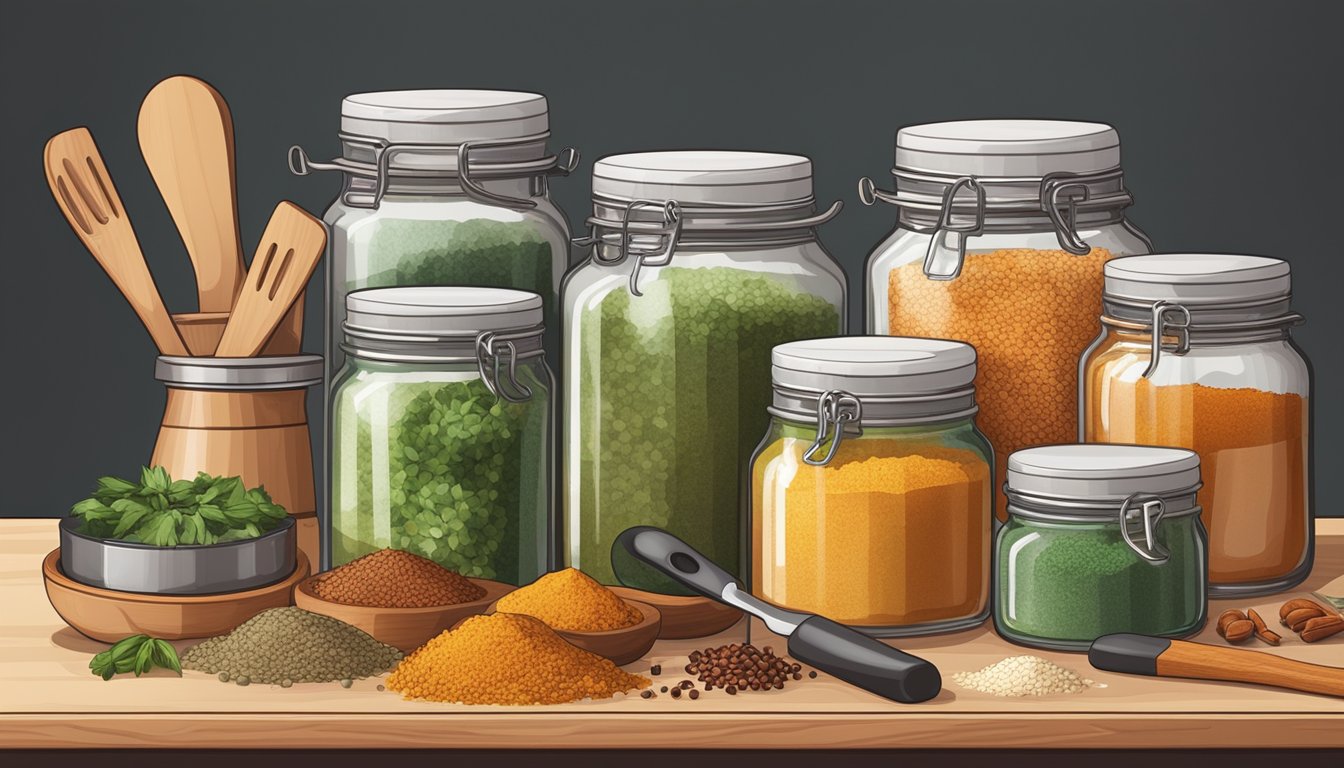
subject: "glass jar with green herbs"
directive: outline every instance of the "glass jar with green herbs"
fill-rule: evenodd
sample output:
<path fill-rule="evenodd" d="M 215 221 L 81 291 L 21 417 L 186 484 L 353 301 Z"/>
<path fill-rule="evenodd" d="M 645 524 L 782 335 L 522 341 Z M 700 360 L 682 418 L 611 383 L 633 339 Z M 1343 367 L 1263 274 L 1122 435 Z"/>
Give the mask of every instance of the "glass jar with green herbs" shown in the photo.
<path fill-rule="evenodd" d="M 670 594 L 688 594 L 673 582 L 611 547 L 616 536 L 633 525 L 654 525 L 670 531 L 736 575 L 743 576 L 743 494 L 749 457 L 768 420 L 771 348 L 790 340 L 836 335 L 844 326 L 845 281 L 841 269 L 818 241 L 815 228 L 835 214 L 836 208 L 818 214 L 812 192 L 811 163 L 806 157 L 763 153 L 686 151 L 618 155 L 599 160 L 594 167 L 591 257 L 567 277 L 563 290 L 566 446 L 564 450 L 566 562 L 603 582 Z"/>
<path fill-rule="evenodd" d="M 552 558 L 552 378 L 542 352 L 542 302 L 539 296 L 518 291 L 481 288 L 422 287 L 363 290 L 347 295 L 347 318 L 344 324 L 346 363 L 333 386 L 330 563 L 337 566 L 384 547 L 411 551 L 467 576 L 523 584 L 548 571 Z"/>
<path fill-rule="evenodd" d="M 1098 636 L 1120 632 L 1180 638 L 1198 631 L 1205 623 L 1207 594 L 1207 545 L 1195 495 L 1200 485 L 1198 455 L 1188 450 L 1145 446 L 1088 444 L 1038 447 L 1015 452 L 1008 458 L 1007 489 L 1009 519 L 996 536 L 995 624 L 1001 635 L 1017 644 L 1063 650 L 1086 650 Z"/>

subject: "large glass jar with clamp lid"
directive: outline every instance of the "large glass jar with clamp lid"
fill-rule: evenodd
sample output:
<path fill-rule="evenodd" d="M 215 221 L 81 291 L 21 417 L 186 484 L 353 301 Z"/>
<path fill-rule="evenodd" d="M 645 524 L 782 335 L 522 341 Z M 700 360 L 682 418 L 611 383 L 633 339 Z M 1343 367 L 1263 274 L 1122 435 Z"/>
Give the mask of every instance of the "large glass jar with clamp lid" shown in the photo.
<path fill-rule="evenodd" d="M 469 576 L 524 585 L 547 571 L 554 560 L 552 468 L 552 380 L 542 349 L 542 301 L 538 295 L 518 291 L 480 288 L 414 287 L 356 291 L 348 295 L 343 347 L 349 355 L 334 385 L 332 420 L 332 521 L 328 529 L 330 562 L 336 566 L 381 548 L 404 549 Z"/>
<path fill-rule="evenodd" d="M 895 191 L 881 191 L 867 178 L 860 181 L 860 198 L 866 205 L 881 201 L 898 207 L 898 221 L 893 231 L 875 248 L 868 261 L 867 328 L 872 333 L 959 339 L 975 345 L 979 355 L 980 425 L 996 449 L 997 487 L 1001 487 L 1007 454 L 1026 446 L 1073 441 L 1077 435 L 1076 359 L 1095 334 L 1103 262 L 1112 257 L 1151 252 L 1150 242 L 1125 217 L 1132 198 L 1124 183 L 1118 135 L 1110 126 L 1093 123 L 1032 120 L 983 120 L 908 126 L 897 133 L 894 168 Z M 1005 514 L 1001 494 L 997 504 L 1001 520 Z"/>
<path fill-rule="evenodd" d="M 1300 583 L 1311 571 L 1313 551 L 1310 416 L 1311 379 L 1309 363 L 1290 338 L 1290 328 L 1303 318 L 1290 310 L 1290 265 L 1278 259 L 1230 254 L 1171 254 L 1118 259 L 1106 264 L 1102 332 L 1082 359 L 1083 438 L 1089 441 L 1150 443 L 1194 449 L 1201 457 L 1204 484 L 1198 496 L 1209 539 L 1210 593 L 1220 598 L 1282 592 Z"/>
<path fill-rule="evenodd" d="M 992 521 L 992 449 L 974 424 L 976 351 L 967 344 L 952 341 L 863 335 L 792 342 L 774 347 L 772 420 L 753 459 L 751 491 L 751 588 L 755 595 L 783 607 L 822 615 L 883 637 L 951 631 L 977 626 L 989 615 Z"/>
<path fill-rule="evenodd" d="M 1192 451 L 1175 448 L 1128 445 L 1071 444 L 1037 447 L 1012 453 L 1006 473 L 1009 519 L 996 535 L 994 614 L 999 635 L 1018 644 L 1061 650 L 1084 651 L 1100 636 L 1117 632 L 1180 638 L 1198 631 L 1205 623 L 1207 602 L 1206 539 L 1196 495 L 1200 484 L 1200 458 Z"/>
<path fill-rule="evenodd" d="M 735 575 L 741 576 L 742 495 L 748 459 L 768 420 L 771 347 L 784 341 L 833 335 L 844 330 L 845 281 L 842 270 L 817 239 L 816 228 L 838 213 L 839 203 L 818 213 L 813 196 L 811 162 L 806 157 L 753 152 L 675 151 L 604 157 L 594 167 L 591 254 L 566 280 L 563 290 L 565 411 L 564 498 L 565 560 L 601 581 L 670 594 L 686 594 L 677 584 L 611 548 L 616 536 L 631 525 L 653 525 L 670 530 Z"/>
<path fill-rule="evenodd" d="M 330 170 L 342 173 L 342 188 L 323 218 L 331 229 L 328 265 L 326 357 L 329 371 L 339 370 L 343 358 L 341 325 L 345 315 L 345 295 L 357 289 L 395 286 L 462 285 L 520 289 L 541 295 L 545 306 L 546 346 L 552 356 L 558 349 L 557 297 L 560 280 L 569 265 L 570 235 L 565 216 L 550 199 L 549 177 L 568 173 L 577 163 L 577 152 L 567 148 L 557 156 L 548 151 L 549 122 L 547 98 L 535 93 L 475 90 L 418 90 L 363 93 L 347 96 L 341 104 L 340 157 L 330 162 L 314 162 L 297 146 L 290 149 L 290 169 L 298 175 Z"/>

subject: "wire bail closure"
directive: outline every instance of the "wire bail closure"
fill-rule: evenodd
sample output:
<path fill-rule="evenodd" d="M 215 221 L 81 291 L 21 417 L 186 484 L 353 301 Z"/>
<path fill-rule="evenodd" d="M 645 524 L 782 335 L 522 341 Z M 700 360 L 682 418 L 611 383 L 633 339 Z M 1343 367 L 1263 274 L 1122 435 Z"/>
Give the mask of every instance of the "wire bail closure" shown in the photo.
<path fill-rule="evenodd" d="M 482 379 L 489 391 L 497 397 L 512 403 L 521 403 L 530 400 L 533 395 L 533 390 L 517 378 L 517 362 L 519 354 L 514 343 L 518 339 L 535 336 L 535 333 L 500 334 L 493 332 L 482 332 L 476 338 L 475 344 L 477 355 L 478 368 Z M 507 378 L 501 379 L 501 368 L 507 357 Z"/>
<path fill-rule="evenodd" d="M 1164 564 L 1170 560 L 1170 552 L 1157 541 L 1156 530 L 1166 510 L 1165 503 L 1159 496 L 1139 492 L 1132 494 L 1122 502 L 1119 512 L 1120 531 L 1126 544 L 1146 562 L 1155 566 Z M 1133 521 L 1140 521 L 1143 535 L 1143 544 L 1137 543 L 1130 528 Z"/>
<path fill-rule="evenodd" d="M 803 463 L 813 466 L 825 466 L 834 458 L 843 439 L 844 427 L 846 423 L 861 421 L 862 415 L 862 402 L 855 396 L 842 390 L 828 390 L 819 396 L 817 406 L 817 435 L 810 447 L 802 454 Z M 816 460 L 815 455 L 829 439 L 830 448 L 822 459 Z"/>
<path fill-rule="evenodd" d="M 1149 362 L 1141 375 L 1145 379 L 1150 378 L 1157 368 L 1163 349 L 1163 337 L 1170 334 L 1178 340 L 1169 353 L 1179 356 L 1184 355 L 1190 350 L 1190 336 L 1191 314 L 1185 306 L 1174 302 L 1159 301 L 1153 304 L 1151 311 L 1151 348 Z M 1166 319 L 1169 313 L 1174 313 L 1180 316 L 1180 323 L 1173 323 Z"/>
<path fill-rule="evenodd" d="M 513 139 L 465 141 L 455 145 L 435 144 L 391 143 L 382 139 L 343 134 L 339 137 L 345 143 L 363 146 L 373 153 L 374 159 L 372 166 L 342 157 L 328 162 L 314 162 L 300 145 L 290 146 L 286 160 L 292 174 L 305 177 L 316 171 L 339 171 L 349 174 L 371 177 L 374 182 L 370 203 L 353 197 L 345 190 L 341 198 L 349 207 L 378 209 L 389 187 L 394 157 L 408 153 L 443 156 L 456 155 L 458 169 L 452 172 L 428 170 L 409 172 L 405 175 L 429 178 L 456 178 L 466 196 L 483 203 L 502 206 L 517 210 L 529 210 L 537 207 L 535 200 L 497 194 L 485 189 L 477 180 L 469 162 L 471 151 L 486 148 L 500 148 L 528 144 L 544 139 L 546 135 Z M 569 146 L 559 153 L 532 161 L 516 162 L 477 163 L 487 176 L 539 177 L 549 175 L 567 175 L 577 168 L 581 156 L 577 149 Z"/>
<path fill-rule="evenodd" d="M 942 209 L 938 225 L 932 233 L 922 270 L 927 277 L 934 280 L 950 280 L 958 277 L 964 264 L 967 239 L 983 232 L 985 220 L 986 194 L 984 186 L 972 175 L 956 179 L 943 195 Z M 961 225 L 952 224 L 953 207 L 957 194 L 963 189 L 970 189 L 975 195 L 975 208 L 972 223 Z"/>

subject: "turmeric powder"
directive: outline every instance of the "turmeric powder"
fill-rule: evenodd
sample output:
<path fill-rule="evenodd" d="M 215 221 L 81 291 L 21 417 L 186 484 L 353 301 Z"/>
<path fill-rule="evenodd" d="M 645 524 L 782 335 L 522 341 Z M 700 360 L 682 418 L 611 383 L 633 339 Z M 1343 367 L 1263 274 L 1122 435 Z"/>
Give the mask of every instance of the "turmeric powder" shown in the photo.
<path fill-rule="evenodd" d="M 644 618 L 641 612 L 621 599 L 617 594 L 575 568 L 569 568 L 544 575 L 531 584 L 514 591 L 500 599 L 495 606 L 497 611 L 534 616 L 555 629 L 586 632 L 610 631 L 636 625 Z"/>
<path fill-rule="evenodd" d="M 975 346 L 978 356 L 975 386 L 981 409 L 976 421 L 995 449 L 996 488 L 1003 487 L 1008 454 L 1035 445 L 1075 442 L 1077 435 L 1078 358 L 1095 336 L 1101 307 L 1104 263 L 1113 257 L 1110 251 L 1096 247 L 1083 256 L 1059 250 L 1023 248 L 968 253 L 963 272 L 954 280 L 936 281 L 925 277 L 922 259 L 895 269 L 889 274 L 889 334 L 958 339 Z M 995 494 L 998 517 L 1006 520 L 1005 497 Z"/>
<path fill-rule="evenodd" d="M 1087 376 L 1085 439 L 1089 441 L 1162 445 L 1186 448 L 1200 454 L 1202 487 L 1197 495 L 1208 537 L 1210 584 L 1252 583 L 1275 580 L 1291 574 L 1306 558 L 1308 528 L 1306 463 L 1308 419 L 1307 400 L 1300 395 L 1247 388 L 1222 388 L 1198 384 L 1156 385 L 1141 377 L 1119 375 L 1119 367 L 1132 368 L 1135 357 L 1121 344 L 1112 352 L 1090 361 Z"/>
<path fill-rule="evenodd" d="M 784 437 L 766 449 L 756 462 L 756 488 L 767 489 L 753 496 L 754 589 L 763 599 L 795 609 L 823 614 L 843 623 L 874 627 L 903 626 L 970 618 L 983 614 L 988 603 L 992 503 L 987 460 L 972 451 L 901 439 L 868 437 L 844 441 L 830 464 L 816 468 L 800 461 L 807 442 Z"/>
<path fill-rule="evenodd" d="M 507 612 L 469 618 L 454 629 L 445 631 L 404 659 L 387 679 L 387 687 L 407 698 L 467 704 L 524 705 L 561 704 L 580 700 L 609 698 L 617 693 L 650 686 L 650 679 L 623 671 L 609 660 L 571 645 L 538 619 Z"/>

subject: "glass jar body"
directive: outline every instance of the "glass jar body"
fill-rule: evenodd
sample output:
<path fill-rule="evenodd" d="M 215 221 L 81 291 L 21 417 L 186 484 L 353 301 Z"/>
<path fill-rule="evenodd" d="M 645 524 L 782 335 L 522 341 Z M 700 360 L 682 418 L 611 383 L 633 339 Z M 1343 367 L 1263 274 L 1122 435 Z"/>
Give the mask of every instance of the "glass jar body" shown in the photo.
<path fill-rule="evenodd" d="M 842 269 L 814 239 L 787 245 L 698 250 L 684 244 L 664 267 L 645 266 L 639 271 L 639 297 L 628 290 L 633 258 L 614 264 L 590 259 L 568 276 L 564 288 L 564 377 L 566 438 L 564 452 L 565 561 L 603 582 L 670 594 L 689 594 L 683 587 L 610 547 L 618 534 L 632 525 L 655 525 L 674 533 L 735 575 L 741 576 L 743 514 L 741 500 L 749 456 L 765 427 L 771 392 L 770 355 L 773 345 L 792 340 L 834 335 L 844 330 L 845 284 Z"/>
<path fill-rule="evenodd" d="M 1094 250 L 1079 256 L 1063 250 L 1048 220 L 1041 218 L 1040 227 L 1029 231 L 996 231 L 992 229 L 968 239 L 961 273 L 950 280 L 929 279 L 922 268 L 932 235 L 898 227 L 869 256 L 867 310 L 869 333 L 956 339 L 972 344 L 978 352 L 977 396 L 982 409 L 978 421 L 996 451 L 997 489 L 1002 487 L 1008 454 L 1028 446 L 1073 442 L 1077 433 L 1077 358 L 1094 336 L 1101 305 L 1103 263 L 1111 257 L 1148 253 L 1147 240 L 1122 219 L 1077 230 L 1080 237 Z M 999 520 L 1006 519 L 1003 495 L 995 494 Z"/>
<path fill-rule="evenodd" d="M 334 567 L 384 547 L 407 550 L 468 576 L 524 585 L 548 571 L 553 560 L 552 447 L 552 379 L 540 357 L 518 362 L 517 380 L 532 390 L 531 398 L 519 404 L 496 398 L 488 389 L 475 363 L 387 363 L 350 357 L 333 387 L 331 558 Z"/>
<path fill-rule="evenodd" d="M 519 289 L 539 294 L 544 300 L 545 347 L 552 362 L 556 360 L 559 338 L 557 318 L 559 285 L 570 259 L 570 234 L 565 216 L 550 199 L 544 185 L 529 179 L 496 179 L 476 183 L 493 193 L 532 200 L 536 207 L 523 210 L 485 203 L 464 195 L 459 187 L 441 182 L 416 190 L 392 188 L 375 208 L 349 205 L 343 192 L 323 216 L 330 229 L 327 296 L 328 316 L 326 353 L 330 372 L 339 370 L 345 356 L 340 346 L 347 293 L 366 288 L 435 285 L 460 285 Z M 362 188 L 359 180 L 347 179 L 347 187 Z"/>
<path fill-rule="evenodd" d="M 877 636 L 892 637 L 965 629 L 982 623 L 989 613 L 991 546 L 993 522 L 992 449 L 971 418 L 921 426 L 865 427 L 857 434 L 846 434 L 831 461 L 824 466 L 808 465 L 802 457 L 816 437 L 816 426 L 775 416 L 752 462 L 751 507 L 751 589 L 757 597 L 788 608 L 823 615 Z"/>
<path fill-rule="evenodd" d="M 1081 360 L 1082 437 L 1085 441 L 1164 445 L 1191 449 L 1200 455 L 1203 486 L 1198 495 L 1208 536 L 1210 591 L 1215 597 L 1277 593 L 1300 583 L 1312 569 L 1313 525 L 1310 504 L 1310 368 L 1284 331 L 1250 342 L 1207 344 L 1193 337 L 1187 354 L 1164 352 L 1148 378 L 1142 376 L 1151 358 L 1151 333 L 1124 329 L 1108 324 Z"/>
<path fill-rule="evenodd" d="M 1179 638 L 1198 631 L 1205 623 L 1207 594 L 1205 571 L 1207 561 L 1205 535 L 1198 514 L 1164 517 L 1156 527 L 1155 540 L 1171 554 L 1162 564 L 1152 564 L 1133 551 L 1123 538 L 1118 519 L 1089 522 L 1055 522 L 1012 515 L 997 535 L 994 615 L 997 632 L 1014 643 L 1036 647 L 1076 651 L 1086 650 L 1098 636 L 1123 632 Z"/>

